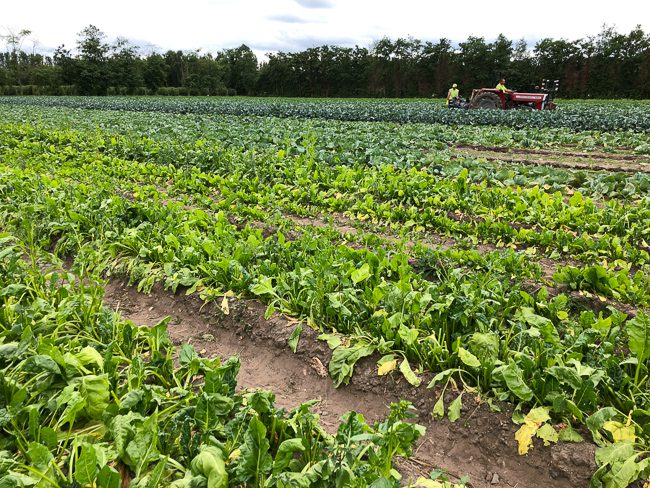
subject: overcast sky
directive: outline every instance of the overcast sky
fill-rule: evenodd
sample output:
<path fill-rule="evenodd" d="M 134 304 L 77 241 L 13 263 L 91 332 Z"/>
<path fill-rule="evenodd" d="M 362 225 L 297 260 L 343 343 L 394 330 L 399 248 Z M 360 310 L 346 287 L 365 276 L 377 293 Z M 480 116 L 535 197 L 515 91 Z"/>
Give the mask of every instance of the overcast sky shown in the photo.
<path fill-rule="evenodd" d="M 412 36 L 422 40 L 434 40 L 444 37 L 458 42 L 472 35 L 492 40 L 501 32 L 512 39 L 524 38 L 531 44 L 544 37 L 575 39 L 598 33 L 604 23 L 626 33 L 640 23 L 646 32 L 650 31 L 650 0 L 591 1 L 551 0 L 532 2 L 466 0 L 462 2 L 426 0 L 113 0 L 99 2 L 91 0 L 0 0 L 0 33 L 30 29 L 33 35 L 22 47 L 30 51 L 34 40 L 40 50 L 47 50 L 64 43 L 69 48 L 75 46 L 77 33 L 90 24 L 97 26 L 112 40 L 119 36 L 129 38 L 146 50 L 197 49 L 214 52 L 246 43 L 260 56 L 267 52 L 300 50 L 324 44 L 368 46 L 385 35 L 392 38 Z"/>

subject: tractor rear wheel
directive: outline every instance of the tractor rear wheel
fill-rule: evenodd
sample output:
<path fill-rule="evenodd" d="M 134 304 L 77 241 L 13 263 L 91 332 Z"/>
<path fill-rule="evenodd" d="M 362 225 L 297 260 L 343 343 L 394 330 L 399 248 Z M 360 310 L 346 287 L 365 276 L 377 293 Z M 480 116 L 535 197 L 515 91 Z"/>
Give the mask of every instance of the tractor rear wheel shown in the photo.
<path fill-rule="evenodd" d="M 477 94 L 471 102 L 470 108 L 475 109 L 501 109 L 501 100 L 499 96 L 495 93 L 489 92 L 485 92 Z"/>

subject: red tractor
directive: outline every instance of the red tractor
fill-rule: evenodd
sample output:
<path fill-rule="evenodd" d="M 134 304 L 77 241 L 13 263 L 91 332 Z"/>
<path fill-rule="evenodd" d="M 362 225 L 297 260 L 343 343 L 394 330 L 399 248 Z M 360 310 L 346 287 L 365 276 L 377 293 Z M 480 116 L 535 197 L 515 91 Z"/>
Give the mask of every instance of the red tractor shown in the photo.
<path fill-rule="evenodd" d="M 525 93 L 508 90 L 507 92 L 500 91 L 493 88 L 489 88 L 473 89 L 469 104 L 469 108 L 474 109 L 504 109 L 543 110 L 553 110 L 557 107 L 553 100 L 553 96 L 558 88 L 559 83 L 556 79 L 552 84 L 545 79 L 540 89 L 541 93 Z"/>

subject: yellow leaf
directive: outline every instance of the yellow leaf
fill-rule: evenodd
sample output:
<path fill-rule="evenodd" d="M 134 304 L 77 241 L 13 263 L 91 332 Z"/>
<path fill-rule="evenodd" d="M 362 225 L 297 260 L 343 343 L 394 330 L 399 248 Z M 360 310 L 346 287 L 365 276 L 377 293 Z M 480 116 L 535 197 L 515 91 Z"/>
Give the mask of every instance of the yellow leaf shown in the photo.
<path fill-rule="evenodd" d="M 627 426 L 619 422 L 615 421 L 608 421 L 603 424 L 603 428 L 608 431 L 612 433 L 613 438 L 614 442 L 635 442 L 636 438 L 634 425 L 629 425 Z"/>
<path fill-rule="evenodd" d="M 416 482 L 414 486 L 416 488 L 420 487 L 421 488 L 445 488 L 445 485 L 438 481 L 433 480 L 424 478 L 425 477 L 419 477 Z"/>
<path fill-rule="evenodd" d="M 224 314 L 225 315 L 229 315 L 229 305 L 228 300 L 226 296 L 224 296 L 220 306 L 221 309 Z"/>
<path fill-rule="evenodd" d="M 230 454 L 228 458 L 228 462 L 237 461 L 240 457 L 241 453 L 240 449 L 234 449 Z"/>
<path fill-rule="evenodd" d="M 543 423 L 551 419 L 548 413 L 548 409 L 543 407 L 539 407 L 531 410 L 524 418 L 524 422 L 528 424 L 535 425 L 535 423 L 537 428 Z"/>
<path fill-rule="evenodd" d="M 556 443 L 559 439 L 559 435 L 557 431 L 549 424 L 545 424 L 540 427 L 536 433 L 537 437 L 543 440 L 544 446 L 548 446 L 552 443 Z"/>
<path fill-rule="evenodd" d="M 394 360 L 388 361 L 381 365 L 378 369 L 378 375 L 381 376 L 385 375 L 394 370 L 397 366 L 397 361 L 396 359 Z"/>
<path fill-rule="evenodd" d="M 536 432 L 538 428 L 536 424 L 530 423 L 524 423 L 515 434 L 515 438 L 518 443 L 518 453 L 521 455 L 527 454 L 529 450 L 532 445 L 532 437 Z"/>

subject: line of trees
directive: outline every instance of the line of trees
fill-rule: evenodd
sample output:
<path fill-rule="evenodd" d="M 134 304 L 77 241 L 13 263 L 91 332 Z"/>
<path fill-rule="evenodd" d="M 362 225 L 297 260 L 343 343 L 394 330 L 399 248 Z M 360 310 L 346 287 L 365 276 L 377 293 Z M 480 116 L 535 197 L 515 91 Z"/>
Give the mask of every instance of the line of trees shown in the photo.
<path fill-rule="evenodd" d="M 24 52 L 22 43 L 31 33 L 26 30 L 2 36 L 8 49 L 0 54 L 0 94 L 70 94 L 93 95 L 120 94 L 215 95 L 250 95 L 328 97 L 413 97 L 444 96 L 451 83 L 458 83 L 463 94 L 479 86 L 492 86 L 500 77 L 505 77 L 509 87 L 528 91 L 542 79 L 560 79 L 560 96 L 586 98 L 650 98 L 650 36 L 638 26 L 626 35 L 605 26 L 599 34 L 574 41 L 546 38 L 529 47 L 524 40 L 513 41 L 500 34 L 492 43 L 474 35 L 456 45 L 444 38 L 434 42 L 423 42 L 414 38 L 381 39 L 368 48 L 325 45 L 298 52 L 281 52 L 268 54 L 268 60 L 260 64 L 251 49 L 245 45 L 220 51 L 215 55 L 198 51 L 170 51 L 143 55 L 138 47 L 121 38 L 109 44 L 104 33 L 92 24 L 78 34 L 77 47 L 73 50 L 60 45 L 51 56 Z"/>

